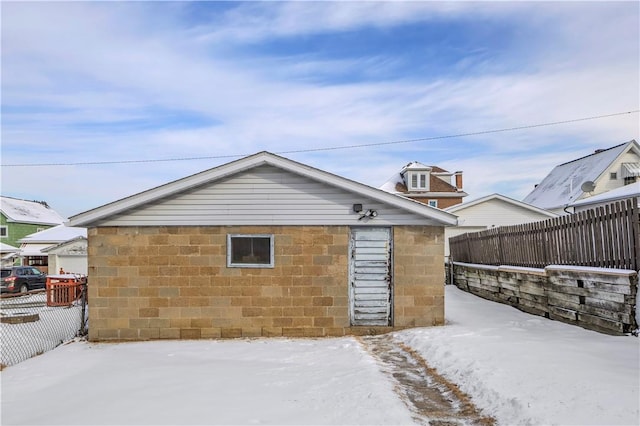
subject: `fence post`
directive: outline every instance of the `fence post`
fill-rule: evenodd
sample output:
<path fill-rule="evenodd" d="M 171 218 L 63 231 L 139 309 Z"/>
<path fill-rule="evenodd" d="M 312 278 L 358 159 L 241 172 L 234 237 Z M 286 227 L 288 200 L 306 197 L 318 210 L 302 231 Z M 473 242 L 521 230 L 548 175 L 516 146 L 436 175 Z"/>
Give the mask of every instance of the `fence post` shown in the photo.
<path fill-rule="evenodd" d="M 81 321 L 81 327 L 79 331 L 79 335 L 81 336 L 85 336 L 87 334 L 85 317 L 86 318 L 87 296 L 87 284 L 86 282 L 82 284 L 82 298 Z"/>
<path fill-rule="evenodd" d="M 498 264 L 502 265 L 505 264 L 504 257 L 503 242 L 503 238 L 502 227 L 498 227 L 497 229 L 498 249 Z"/>
<path fill-rule="evenodd" d="M 631 215 L 632 219 L 631 221 L 633 240 L 633 262 L 634 260 L 633 270 L 639 271 L 640 265 L 640 212 L 638 208 L 638 201 L 634 198 L 627 201 L 631 206 Z"/>
<path fill-rule="evenodd" d="M 548 233 L 549 226 L 543 226 L 537 225 L 539 226 L 534 226 L 534 229 L 539 230 L 541 238 L 541 245 L 542 253 L 541 265 L 550 265 L 549 259 L 548 248 L 550 237 Z M 543 224 L 550 223 L 550 220 L 548 220 L 540 223 Z"/>

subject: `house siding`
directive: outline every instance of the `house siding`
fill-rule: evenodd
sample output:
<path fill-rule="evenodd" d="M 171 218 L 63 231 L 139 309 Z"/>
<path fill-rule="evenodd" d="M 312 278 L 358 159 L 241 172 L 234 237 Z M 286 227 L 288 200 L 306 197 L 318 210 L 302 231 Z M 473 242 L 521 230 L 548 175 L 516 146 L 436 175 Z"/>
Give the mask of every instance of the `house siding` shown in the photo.
<path fill-rule="evenodd" d="M 418 214 L 336 187 L 268 165 L 264 165 L 203 186 L 193 188 L 170 197 L 146 204 L 141 207 L 120 213 L 100 222 L 98 226 L 195 226 L 240 225 L 361 225 L 360 216 L 353 211 L 353 204 L 362 204 L 365 210 L 372 209 L 377 211 L 376 225 L 436 225 L 435 221 Z"/>
<path fill-rule="evenodd" d="M 595 190 L 592 192 L 590 196 L 597 195 L 624 186 L 624 179 L 622 176 L 622 163 L 636 163 L 640 162 L 640 157 L 632 150 L 625 153 L 604 172 L 596 182 Z M 610 179 L 610 175 L 613 171 L 617 174 L 617 179 L 614 180 Z M 583 194 L 579 199 L 584 199 L 587 194 Z"/>
<path fill-rule="evenodd" d="M 439 198 L 438 196 L 428 197 L 420 197 L 412 196 L 408 195 L 407 197 L 427 205 L 430 200 L 437 200 L 437 207 L 440 209 L 445 209 L 462 203 L 462 197 L 453 197 Z"/>
<path fill-rule="evenodd" d="M 73 273 L 86 275 L 88 271 L 87 250 L 87 240 L 83 239 L 61 245 L 53 249 L 47 251 L 48 257 L 48 268 L 50 273 L 53 274 L 59 273 L 60 269 L 62 269 L 67 273 Z"/>
<path fill-rule="evenodd" d="M 482 226 L 487 227 L 520 224 L 549 219 L 550 216 L 541 212 L 538 213 L 530 209 L 526 209 L 510 203 L 496 199 L 487 201 L 466 208 L 462 207 L 454 212 L 458 217 L 460 226 Z"/>
<path fill-rule="evenodd" d="M 351 327 L 349 318 L 348 247 L 350 226 L 319 226 L 167 226 L 99 227 L 89 229 L 89 298 L 91 302 L 89 313 L 89 338 L 94 341 L 111 340 L 184 339 L 268 336 L 333 336 L 382 332 L 397 328 L 444 324 L 444 289 L 443 228 L 439 226 L 394 226 L 394 286 L 393 327 Z M 227 234 L 254 234 L 274 234 L 275 268 L 227 268 L 226 263 Z"/>
<path fill-rule="evenodd" d="M 455 209 L 449 211 L 458 216 L 458 225 L 454 227 L 449 227 L 445 228 L 445 256 L 449 258 L 450 254 L 449 239 L 460 234 L 482 231 L 488 228 L 511 225 L 529 223 L 549 219 L 550 215 L 542 212 L 522 207 L 516 204 L 505 201 L 498 198 L 493 198 L 476 203 L 472 202 L 467 205 L 463 205 Z"/>
<path fill-rule="evenodd" d="M 20 246 L 19 240 L 40 230 L 51 228 L 53 225 L 33 224 L 29 224 L 13 222 L 9 222 L 4 214 L 0 214 L 0 226 L 7 226 L 7 237 L 2 237 L 1 241 L 6 244 L 16 247 Z"/>

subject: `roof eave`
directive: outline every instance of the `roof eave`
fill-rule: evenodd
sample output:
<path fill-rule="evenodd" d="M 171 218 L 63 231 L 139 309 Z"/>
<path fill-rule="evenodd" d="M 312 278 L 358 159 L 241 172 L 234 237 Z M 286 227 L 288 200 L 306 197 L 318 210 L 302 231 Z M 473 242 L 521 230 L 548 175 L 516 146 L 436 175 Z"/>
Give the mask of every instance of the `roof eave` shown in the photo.
<path fill-rule="evenodd" d="M 422 197 L 447 198 L 462 198 L 468 196 L 467 192 L 461 191 L 459 192 L 421 192 L 423 193 L 416 192 L 412 192 L 402 193 L 404 196 L 413 198 L 418 197 L 424 198 Z"/>
<path fill-rule="evenodd" d="M 520 201 L 504 196 L 500 194 L 495 193 L 471 201 L 467 203 L 458 204 L 444 209 L 446 211 L 450 212 L 454 212 L 480 204 L 484 202 L 489 201 L 493 199 L 498 199 L 503 201 L 520 207 L 526 209 L 545 215 L 551 218 L 557 217 L 558 215 L 545 209 Z"/>
<path fill-rule="evenodd" d="M 55 249 L 77 241 L 83 240 L 87 240 L 87 238 L 83 236 L 79 236 L 69 240 L 57 243 L 47 247 L 40 250 L 42 252 L 48 253 L 50 251 Z"/>
<path fill-rule="evenodd" d="M 377 200 L 418 214 L 430 219 L 434 219 L 448 225 L 457 225 L 457 217 L 444 211 L 401 196 L 396 195 L 337 175 L 277 156 L 272 156 L 275 161 L 275 165 L 292 172 L 301 174 L 312 179 L 318 179 L 334 186 L 347 189 L 368 196 Z"/>
<path fill-rule="evenodd" d="M 32 225 L 39 225 L 54 226 L 62 224 L 64 222 L 51 222 L 43 221 L 23 220 L 19 220 L 11 218 L 5 214 L 6 219 L 7 218 L 6 222 L 9 223 L 27 224 Z"/>
<path fill-rule="evenodd" d="M 264 151 L 253 155 L 177 180 L 70 217 L 67 226 L 76 227 L 88 227 L 105 218 L 144 204 L 229 176 L 261 165 L 268 164 L 338 187 L 347 189 L 412 212 L 433 220 L 439 221 L 444 225 L 457 225 L 457 217 L 451 214 L 399 196 L 303 164 Z"/>
<path fill-rule="evenodd" d="M 85 227 L 89 224 L 94 223 L 102 219 L 152 201 L 205 184 L 210 181 L 220 179 L 238 172 L 258 166 L 267 162 L 261 158 L 265 153 L 261 152 L 251 156 L 215 167 L 193 175 L 188 176 L 107 204 L 70 217 L 67 226 L 74 227 Z"/>

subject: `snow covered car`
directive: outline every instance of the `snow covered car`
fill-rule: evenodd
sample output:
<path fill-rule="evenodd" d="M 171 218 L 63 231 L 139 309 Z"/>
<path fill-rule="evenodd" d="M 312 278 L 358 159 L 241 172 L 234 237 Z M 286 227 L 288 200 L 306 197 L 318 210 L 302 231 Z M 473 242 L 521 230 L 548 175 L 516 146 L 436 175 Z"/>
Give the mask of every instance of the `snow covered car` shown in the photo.
<path fill-rule="evenodd" d="M 0 274 L 0 292 L 16 292 L 25 293 L 28 291 L 40 288 L 45 288 L 46 285 L 47 275 L 36 268 L 31 266 L 13 266 L 15 267 L 2 268 Z"/>

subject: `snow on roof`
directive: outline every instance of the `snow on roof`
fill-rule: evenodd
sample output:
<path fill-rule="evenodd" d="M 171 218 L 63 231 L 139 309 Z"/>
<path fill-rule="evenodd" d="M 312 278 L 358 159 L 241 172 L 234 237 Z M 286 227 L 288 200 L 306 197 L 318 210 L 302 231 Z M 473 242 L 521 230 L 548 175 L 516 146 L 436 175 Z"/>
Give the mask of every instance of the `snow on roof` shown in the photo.
<path fill-rule="evenodd" d="M 0 252 L 5 253 L 12 252 L 16 252 L 20 250 L 18 248 L 8 244 L 4 243 L 0 243 Z"/>
<path fill-rule="evenodd" d="M 47 254 L 41 251 L 41 250 L 46 247 L 42 247 L 42 245 L 38 245 L 37 247 L 27 247 L 23 249 L 21 249 L 19 255 L 22 256 L 47 256 Z"/>
<path fill-rule="evenodd" d="M 420 170 L 425 169 L 431 169 L 432 167 L 416 161 L 415 161 L 408 164 L 402 168 L 401 173 L 409 169 L 416 169 Z"/>
<path fill-rule="evenodd" d="M 7 218 L 8 222 L 29 223 L 34 224 L 55 225 L 62 224 L 65 219 L 52 209 L 39 202 L 33 201 L 22 200 L 14 198 L 2 196 L 0 199 L 0 210 Z"/>
<path fill-rule="evenodd" d="M 380 189 L 390 193 L 398 194 L 399 193 L 396 188 L 398 184 L 404 185 L 404 181 L 400 173 L 397 173 L 381 186 L 378 188 Z"/>
<path fill-rule="evenodd" d="M 527 210 L 551 217 L 557 217 L 558 215 L 554 213 L 529 204 L 525 203 L 497 193 L 495 193 L 470 201 L 445 208 L 444 210 L 453 213 L 476 205 L 494 200 L 499 200 Z"/>
<path fill-rule="evenodd" d="M 86 241 L 87 239 L 86 237 L 80 236 L 75 237 L 75 238 L 55 244 L 45 248 L 41 249 L 42 254 L 43 253 L 47 253 L 49 252 L 57 249 L 74 243 L 80 241 Z"/>
<path fill-rule="evenodd" d="M 580 206 L 618 200 L 635 197 L 640 197 L 640 181 L 635 183 L 631 184 L 596 195 L 577 201 L 571 204 L 571 206 Z"/>
<path fill-rule="evenodd" d="M 535 189 L 524 198 L 523 202 L 545 209 L 553 209 L 562 207 L 578 199 L 583 193 L 581 186 L 584 182 L 589 181 L 595 182 L 602 173 L 623 153 L 633 145 L 640 151 L 640 146 L 633 140 L 604 150 L 599 150 L 592 154 L 557 166 L 549 173 Z"/>
<path fill-rule="evenodd" d="M 38 232 L 28 235 L 20 240 L 21 243 L 39 243 L 43 242 L 52 243 L 58 243 L 67 241 L 79 237 L 87 237 L 87 228 L 72 227 L 66 226 L 63 224 Z"/>
<path fill-rule="evenodd" d="M 388 180 L 382 185 L 378 188 L 387 192 L 397 194 L 402 194 L 397 189 L 397 184 L 406 185 L 402 175 L 408 170 L 430 170 L 432 175 L 450 175 L 454 174 L 448 171 L 437 166 L 428 166 L 419 162 L 415 161 L 406 165 L 401 169 L 399 173 L 395 174 Z"/>

